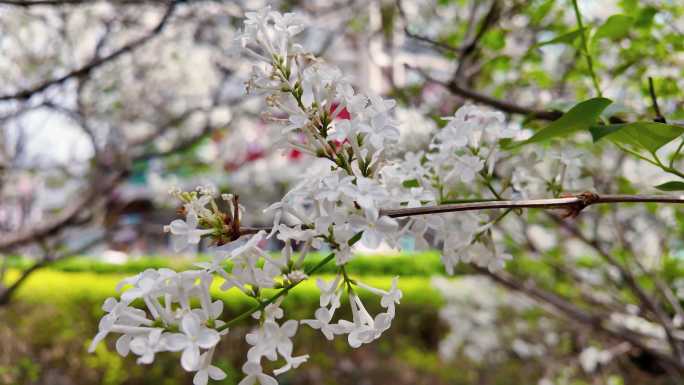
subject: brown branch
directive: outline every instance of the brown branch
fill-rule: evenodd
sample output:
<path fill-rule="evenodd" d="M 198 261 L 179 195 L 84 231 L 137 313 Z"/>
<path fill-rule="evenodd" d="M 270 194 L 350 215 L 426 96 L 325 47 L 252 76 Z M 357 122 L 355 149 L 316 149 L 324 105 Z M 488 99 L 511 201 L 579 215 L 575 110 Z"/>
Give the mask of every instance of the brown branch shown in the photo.
<path fill-rule="evenodd" d="M 486 14 L 480 23 L 475 35 L 470 41 L 462 47 L 461 54 L 458 63 L 458 65 L 454 73 L 453 79 L 461 79 L 463 71 L 466 67 L 466 64 L 472 56 L 473 57 L 477 50 L 478 44 L 489 28 L 497 22 L 500 16 L 499 1 L 497 0 L 493 0 Z M 473 15 L 477 8 L 476 6 L 473 10 Z M 474 6 L 477 5 L 477 2 L 473 2 Z"/>
<path fill-rule="evenodd" d="M 649 91 L 652 102 L 652 104 L 656 117 L 654 121 L 662 123 L 666 123 L 666 120 L 662 114 L 659 107 L 656 94 L 655 91 L 652 77 L 648 77 L 648 79 Z"/>
<path fill-rule="evenodd" d="M 407 67 L 418 72 L 427 80 L 440 85 L 449 91 L 454 94 L 473 101 L 490 106 L 503 112 L 515 114 L 520 114 L 532 119 L 552 121 L 561 117 L 563 112 L 555 110 L 539 110 L 529 107 L 521 106 L 514 103 L 501 100 L 478 92 L 461 85 L 455 78 L 448 82 L 442 81 L 431 76 L 425 71 L 419 68 L 409 66 Z"/>
<path fill-rule="evenodd" d="M 586 192 L 572 197 L 544 199 L 476 202 L 470 203 L 446 204 L 412 208 L 390 209 L 381 209 L 380 214 L 395 218 L 429 214 L 453 212 L 498 209 L 536 208 L 549 209 L 566 209 L 570 213 L 575 215 L 588 206 L 596 204 L 639 203 L 653 202 L 660 203 L 667 203 L 684 204 L 684 195 L 600 195 Z"/>
<path fill-rule="evenodd" d="M 8 94 L 0 95 L 0 101 L 11 100 L 17 99 L 22 100 L 30 99 L 32 96 L 45 90 L 52 86 L 61 84 L 72 78 L 85 76 L 99 67 L 117 58 L 122 55 L 134 50 L 153 38 L 161 32 L 174 12 L 176 5 L 176 0 L 169 3 L 168 8 L 156 26 L 149 32 L 143 36 L 128 43 L 106 56 L 100 57 L 96 57 L 86 64 L 62 76 L 48 80 L 17 92 Z"/>
<path fill-rule="evenodd" d="M 106 1 L 104 0 L 31 0 L 0 0 L 0 6 L 2 5 L 20 7 L 26 8 L 34 6 L 64 6 L 93 4 Z M 107 0 L 106 2 L 117 4 L 126 5 L 153 4 L 168 4 L 169 0 Z"/>
<path fill-rule="evenodd" d="M 458 83 L 456 78 L 447 83 L 439 82 L 451 92 L 462 97 L 484 104 L 507 113 L 522 114 L 529 118 L 551 121 L 558 119 L 564 114 L 560 111 L 554 110 L 539 110 L 494 98 L 467 88 Z"/>
<path fill-rule="evenodd" d="M 680 360 L 684 360 L 684 353 L 681 346 L 674 337 L 674 328 L 671 321 L 658 302 L 650 297 L 641 287 L 637 281 L 636 277 L 623 265 L 602 247 L 596 239 L 590 239 L 585 236 L 577 226 L 562 220 L 554 215 L 550 215 L 551 218 L 571 233 L 575 237 L 598 252 L 602 259 L 617 269 L 622 279 L 637 298 L 655 317 L 666 333 L 670 345 L 673 351 Z"/>
<path fill-rule="evenodd" d="M 642 350 L 647 351 L 660 359 L 665 363 L 680 371 L 684 369 L 684 364 L 676 358 L 661 352 L 649 346 L 640 339 L 638 335 L 627 329 L 609 327 L 604 322 L 607 318 L 582 309 L 560 297 L 553 293 L 541 289 L 531 281 L 523 282 L 518 281 L 514 276 L 504 272 L 492 272 L 485 268 L 479 267 L 475 265 L 470 265 L 479 273 L 488 276 L 497 283 L 510 289 L 524 293 L 541 302 L 550 305 L 567 317 L 571 319 L 586 325 L 607 336 L 623 341 L 625 341 Z"/>
<path fill-rule="evenodd" d="M 464 49 L 457 47 L 453 46 L 449 44 L 438 41 L 425 36 L 412 33 L 408 27 L 407 22 L 407 17 L 404 10 L 401 0 L 397 0 L 395 1 L 399 15 L 402 20 L 404 25 L 403 29 L 405 34 L 409 37 L 415 40 L 423 42 L 433 46 L 438 49 L 445 51 L 457 53 L 462 53 Z"/>
<path fill-rule="evenodd" d="M 525 200 L 490 200 L 479 202 L 448 204 L 411 208 L 389 209 L 380 209 L 380 215 L 395 218 L 454 212 L 487 210 L 496 209 L 520 209 L 525 208 L 558 209 L 565 210 L 565 216 L 576 216 L 586 207 L 597 204 L 644 203 L 650 202 L 657 203 L 663 203 L 684 204 L 684 195 L 600 195 L 589 192 L 585 192 L 571 197 Z M 260 231 L 271 231 L 271 227 L 242 227 L 239 235 L 247 235 L 256 233 Z"/>
<path fill-rule="evenodd" d="M 103 239 L 100 237 L 96 237 L 82 246 L 75 249 L 69 250 L 53 256 L 48 253 L 45 256 L 25 270 L 21 272 L 19 278 L 6 288 L 0 292 L 0 306 L 7 305 L 11 300 L 13 295 L 33 272 L 54 262 L 71 256 L 79 254 L 89 249 L 99 243 Z"/>

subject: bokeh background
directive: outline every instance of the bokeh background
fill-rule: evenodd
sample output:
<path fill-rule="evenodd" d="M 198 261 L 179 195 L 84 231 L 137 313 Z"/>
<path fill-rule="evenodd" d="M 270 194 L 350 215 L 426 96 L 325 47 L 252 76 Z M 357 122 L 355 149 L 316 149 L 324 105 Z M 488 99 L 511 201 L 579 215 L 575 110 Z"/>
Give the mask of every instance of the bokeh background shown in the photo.
<path fill-rule="evenodd" d="M 118 357 L 110 340 L 91 355 L 85 350 L 96 331 L 102 300 L 114 294 L 117 281 L 151 267 L 187 268 L 205 256 L 206 245 L 181 255 L 173 253 L 162 227 L 176 217 L 176 204 L 166 192 L 175 185 L 187 190 L 206 184 L 240 196 L 249 225 L 267 225 L 261 210 L 280 198 L 312 164 L 298 151 L 277 149 L 271 125 L 262 119 L 263 100 L 244 94 L 251 63 L 236 53 L 232 43 L 245 12 L 268 5 L 261 1 L 0 0 L 0 325 L 0 384 L 188 384 L 192 381 L 173 354 L 159 354 L 153 366 L 137 366 L 134 357 Z M 571 1 L 559 0 L 372 0 L 269 1 L 273 9 L 301 12 L 309 26 L 300 36 L 303 47 L 344 69 L 359 89 L 397 98 L 402 151 L 423 150 L 446 116 L 468 101 L 490 103 L 493 99 L 548 113 L 547 119 L 591 93 L 591 85 L 571 32 L 576 29 Z M 331 343 L 305 326 L 297 335 L 295 347 L 312 355 L 308 364 L 279 378 L 281 384 L 607 384 L 672 383 L 656 358 L 602 336 L 519 293 L 508 290 L 465 268 L 448 278 L 436 251 L 414 251 L 409 239 L 405 251 L 359 249 L 349 272 L 383 288 L 398 274 L 405 294 L 391 330 L 377 342 L 352 350 L 342 338 Z M 613 14 L 625 16 L 595 44 L 596 65 L 607 96 L 617 101 L 614 112 L 633 117 L 650 111 L 646 77 L 653 77 L 662 109 L 671 120 L 683 119 L 684 4 L 679 1 L 580 0 L 587 25 L 599 27 Z M 509 272 L 522 279 L 537 277 L 541 286 L 590 309 L 592 296 L 605 290 L 624 310 L 639 304 L 617 281 L 609 289 L 602 283 L 616 273 L 596 260 L 597 248 L 568 236 L 568 231 L 536 217 L 508 225 L 525 237 L 515 245 Z M 658 266 L 668 265 L 662 279 L 679 296 L 682 214 L 671 208 L 649 208 L 621 213 L 623 252 Z M 620 192 L 641 181 L 652 186 L 658 171 L 606 150 L 595 157 L 615 167 L 613 173 L 601 174 L 592 181 L 597 190 Z M 246 326 L 234 328 L 216 352 L 216 363 L 228 372 L 225 384 L 237 383 L 246 351 Z M 284 304 L 292 318 L 310 318 L 319 301 L 315 283 L 304 283 Z M 214 292 L 225 301 L 227 315 L 242 312 L 250 305 L 236 293 Z M 534 128 L 544 123 L 504 107 L 512 125 Z M 586 215 L 585 229 L 613 215 L 609 210 Z M 612 236 L 598 230 L 591 234 L 601 241 Z M 567 255 L 574 256 L 570 268 L 562 263 Z"/>

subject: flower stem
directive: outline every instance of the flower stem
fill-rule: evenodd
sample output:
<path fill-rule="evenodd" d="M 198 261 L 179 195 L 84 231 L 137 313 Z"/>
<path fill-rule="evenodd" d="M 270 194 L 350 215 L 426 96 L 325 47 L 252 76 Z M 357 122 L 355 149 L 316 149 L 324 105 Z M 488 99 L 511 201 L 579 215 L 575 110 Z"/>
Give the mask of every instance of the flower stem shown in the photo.
<path fill-rule="evenodd" d="M 263 309 L 268 305 L 274 302 L 279 298 L 286 294 L 293 288 L 303 281 L 300 281 L 291 283 L 283 288 L 274 295 L 264 301 L 263 301 L 228 321 L 223 325 L 215 330 L 222 331 L 230 327 L 247 318 L 252 314 Z M 307 275 L 313 274 L 320 269 L 334 258 L 336 254 L 331 253 L 314 266 L 306 271 Z"/>
<path fill-rule="evenodd" d="M 287 285 L 271 297 L 263 301 L 235 317 L 216 329 L 218 331 L 222 331 L 249 317 L 253 313 L 264 309 L 265 307 L 274 302 L 279 298 L 285 295 L 292 289 L 304 280 L 301 281 L 293 282 Z M 328 255 L 318 263 L 305 271 L 305 275 L 310 275 L 316 272 L 336 257 L 334 252 Z M 350 247 L 351 246 L 356 243 L 361 237 L 360 232 L 348 242 Z"/>
<path fill-rule="evenodd" d="M 585 29 L 583 25 L 582 18 L 577 2 L 577 0 L 572 0 L 572 2 L 580 34 L 582 45 L 582 49 L 587 62 L 589 72 L 592 79 L 593 84 L 598 96 L 602 98 L 602 93 L 600 87 L 597 77 L 594 71 L 593 62 L 592 58 L 589 51 L 587 42 L 586 33 Z"/>

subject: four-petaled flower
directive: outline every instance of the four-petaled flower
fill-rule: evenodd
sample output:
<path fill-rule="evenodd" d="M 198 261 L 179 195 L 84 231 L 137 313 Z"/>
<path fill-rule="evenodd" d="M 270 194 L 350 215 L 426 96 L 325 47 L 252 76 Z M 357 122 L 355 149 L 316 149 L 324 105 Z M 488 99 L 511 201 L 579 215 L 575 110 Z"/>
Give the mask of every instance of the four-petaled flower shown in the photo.
<path fill-rule="evenodd" d="M 182 318 L 181 325 L 181 329 L 183 333 L 176 333 L 169 336 L 167 342 L 172 351 L 182 351 L 181 360 L 181 364 L 186 371 L 195 371 L 200 362 L 200 348 L 205 349 L 209 349 L 213 347 L 218 343 L 220 338 L 217 331 L 206 327 L 202 325 L 198 316 L 193 313 L 189 313 Z"/>
<path fill-rule="evenodd" d="M 198 229 L 198 217 L 196 213 L 191 211 L 187 215 L 185 221 L 178 219 L 171 222 L 169 226 L 164 229 L 167 230 L 172 234 L 172 243 L 173 249 L 177 252 L 181 251 L 189 245 L 195 245 L 199 243 L 202 236 L 213 232 L 213 229 Z"/>

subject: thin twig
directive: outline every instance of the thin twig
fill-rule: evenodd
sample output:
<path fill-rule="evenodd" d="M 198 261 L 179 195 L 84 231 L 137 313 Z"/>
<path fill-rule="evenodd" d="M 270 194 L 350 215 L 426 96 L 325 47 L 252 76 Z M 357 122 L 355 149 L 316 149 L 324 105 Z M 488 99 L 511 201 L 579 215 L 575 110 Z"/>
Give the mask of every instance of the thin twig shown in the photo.
<path fill-rule="evenodd" d="M 81 213 L 89 207 L 106 193 L 110 191 L 124 178 L 124 172 L 117 172 L 105 178 L 96 178 L 94 179 L 89 192 L 76 199 L 56 216 L 46 221 L 27 230 L 0 235 L 0 250 L 6 249 L 42 239 L 55 233 L 75 222 Z"/>
<path fill-rule="evenodd" d="M 569 318 L 576 321 L 589 326 L 598 331 L 606 335 L 619 340 L 628 342 L 634 346 L 649 352 L 671 366 L 680 370 L 684 369 L 684 365 L 677 359 L 652 348 L 643 342 L 639 337 L 629 330 L 608 326 L 603 322 L 608 320 L 601 316 L 582 309 L 560 297 L 555 294 L 541 289 L 531 281 L 524 282 L 520 282 L 513 276 L 504 272 L 493 272 L 485 268 L 480 267 L 470 264 L 479 273 L 489 277 L 501 285 L 513 290 L 524 293 L 541 302 L 548 304 Z"/>
<path fill-rule="evenodd" d="M 0 0 L 0 5 L 12 6 L 26 8 L 34 6 L 64 6 L 87 5 L 98 3 L 98 0 Z M 169 0 L 109 0 L 108 2 L 117 4 L 126 5 L 155 4 L 168 4 Z"/>
<path fill-rule="evenodd" d="M 588 238 L 582 233 L 578 227 L 573 224 L 563 221 L 555 215 L 550 215 L 551 218 L 566 229 L 570 231 L 572 235 L 587 245 L 595 249 L 603 260 L 617 269 L 622 279 L 637 298 L 655 317 L 665 331 L 669 343 L 673 352 L 679 360 L 684 360 L 684 352 L 678 342 L 674 337 L 674 331 L 672 323 L 669 317 L 664 311 L 658 302 L 647 294 L 639 284 L 635 276 L 624 266 L 602 247 L 597 240 Z"/>
<path fill-rule="evenodd" d="M 528 200 L 518 200 L 449 204 L 411 208 L 393 209 L 384 209 L 379 212 L 383 215 L 395 218 L 429 214 L 453 212 L 495 209 L 521 208 L 568 209 L 572 211 L 577 210 L 581 210 L 590 205 L 599 204 L 638 203 L 654 202 L 659 203 L 667 203 L 684 204 L 684 195 L 600 195 L 592 193 L 583 193 L 572 197 Z"/>
<path fill-rule="evenodd" d="M 662 123 L 667 123 L 666 120 L 662 114 L 659 107 L 652 77 L 649 76 L 648 79 L 649 91 L 652 102 L 652 104 L 656 117 L 654 121 Z"/>
<path fill-rule="evenodd" d="M 457 80 L 452 80 L 448 82 L 441 81 L 431 76 L 421 69 L 413 67 L 408 68 L 415 70 L 428 80 L 442 86 L 452 93 L 473 101 L 484 104 L 504 112 L 523 115 L 531 119 L 535 119 L 551 121 L 558 119 L 563 115 L 563 112 L 555 110 L 537 110 L 533 108 L 519 105 L 498 99 L 492 97 L 470 89 L 462 85 Z"/>
<path fill-rule="evenodd" d="M 500 16 L 499 7 L 499 0 L 493 0 L 489 9 L 479 24 L 479 26 L 475 34 L 469 42 L 462 47 L 460 56 L 457 68 L 454 73 L 453 79 L 461 79 L 463 71 L 465 68 L 465 63 L 476 51 L 476 49 L 480 41 L 490 27 L 496 23 Z M 477 5 L 477 2 L 473 3 Z"/>
<path fill-rule="evenodd" d="M 408 27 L 408 19 L 404 11 L 401 0 L 396 0 L 396 4 L 399 15 L 403 22 L 404 26 L 403 30 L 406 35 L 411 38 L 428 44 L 433 46 L 441 50 L 460 54 L 462 52 L 462 48 L 438 41 L 425 36 L 412 33 Z"/>
<path fill-rule="evenodd" d="M 601 195 L 589 192 L 585 192 L 571 197 L 525 200 L 492 200 L 451 204 L 444 204 L 411 208 L 389 209 L 380 209 L 380 215 L 396 218 L 442 213 L 499 209 L 539 208 L 544 209 L 565 209 L 567 216 L 576 216 L 586 207 L 597 204 L 644 203 L 650 202 L 661 203 L 684 204 L 684 195 L 617 195 L 613 194 Z M 241 227 L 239 235 L 247 235 L 254 234 L 260 231 L 271 231 L 271 227 Z"/>
<path fill-rule="evenodd" d="M 13 295 L 33 272 L 56 261 L 85 252 L 86 251 L 102 241 L 102 237 L 95 237 L 95 238 L 87 242 L 83 245 L 75 249 L 69 250 L 56 255 L 53 255 L 48 252 L 38 261 L 22 272 L 17 280 L 16 280 L 4 290 L 0 291 L 0 306 L 7 305 L 11 300 Z"/>
<path fill-rule="evenodd" d="M 593 60 L 589 51 L 586 35 L 586 31 L 583 25 L 581 11 L 580 13 L 579 7 L 576 0 L 572 0 L 573 7 L 574 9 L 582 44 L 583 52 L 584 53 L 588 68 L 594 87 L 597 93 L 597 96 L 602 97 L 602 93 L 600 87 L 595 71 L 594 72 Z"/>

